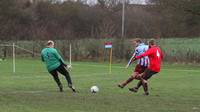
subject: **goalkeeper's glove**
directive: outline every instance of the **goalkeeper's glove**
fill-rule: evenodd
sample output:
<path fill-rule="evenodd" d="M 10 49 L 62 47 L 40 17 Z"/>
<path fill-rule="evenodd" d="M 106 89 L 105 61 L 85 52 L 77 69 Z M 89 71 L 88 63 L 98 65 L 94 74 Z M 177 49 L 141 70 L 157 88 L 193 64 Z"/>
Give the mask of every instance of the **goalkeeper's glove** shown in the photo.
<path fill-rule="evenodd" d="M 67 65 L 67 69 L 71 70 L 72 68 L 72 66 L 71 65 Z"/>
<path fill-rule="evenodd" d="M 62 65 L 68 69 L 69 70 L 73 69 L 72 68 L 72 66 L 70 65 L 68 65 L 64 63 L 63 62 L 60 58 L 59 60 L 61 64 Z"/>
<path fill-rule="evenodd" d="M 62 63 L 63 66 L 66 67 L 69 65 Z"/>

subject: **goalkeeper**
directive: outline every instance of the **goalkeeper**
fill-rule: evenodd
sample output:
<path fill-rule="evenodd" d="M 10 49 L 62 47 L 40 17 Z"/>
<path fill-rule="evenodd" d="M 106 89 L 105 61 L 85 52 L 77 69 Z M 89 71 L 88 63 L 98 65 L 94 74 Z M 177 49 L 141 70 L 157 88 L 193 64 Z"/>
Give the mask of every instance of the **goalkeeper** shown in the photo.
<path fill-rule="evenodd" d="M 67 67 L 69 70 L 71 67 L 71 65 L 66 65 L 64 62 L 64 61 L 57 51 L 54 47 L 54 42 L 50 40 L 47 43 L 47 47 L 42 50 L 41 55 L 42 61 L 46 64 L 48 71 L 53 77 L 59 88 L 60 92 L 63 92 L 63 86 L 58 76 L 58 72 L 65 76 L 66 79 L 68 83 L 68 87 L 72 89 L 73 92 L 76 92 L 75 87 L 73 86 L 71 78 L 68 71 L 67 71 L 65 67 Z"/>

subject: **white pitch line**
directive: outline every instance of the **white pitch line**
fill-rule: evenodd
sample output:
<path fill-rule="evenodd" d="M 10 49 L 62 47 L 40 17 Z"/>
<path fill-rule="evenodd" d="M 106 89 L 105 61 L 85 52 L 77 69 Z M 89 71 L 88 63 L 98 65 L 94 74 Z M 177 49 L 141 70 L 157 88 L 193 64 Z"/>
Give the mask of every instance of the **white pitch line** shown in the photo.
<path fill-rule="evenodd" d="M 52 76 L 48 75 L 50 76 L 33 76 L 35 75 L 30 76 L 26 76 L 14 75 L 16 76 L 11 76 L 11 78 L 16 78 L 23 79 L 36 78 L 48 78 Z M 92 74 L 88 73 L 88 74 L 74 75 L 70 75 L 74 78 L 85 77 L 98 76 L 103 75 L 107 75 L 104 73 L 94 73 Z M 62 76 L 61 74 L 60 76 Z"/>
<path fill-rule="evenodd" d="M 26 90 L 28 91 L 20 90 L 22 91 L 19 90 L 17 91 L 12 91 L 2 92 L 1 90 L 0 94 L 19 94 L 17 93 L 26 94 L 38 94 L 43 93 L 48 91 L 40 91 L 38 90 L 34 91 L 30 91 Z"/>
<path fill-rule="evenodd" d="M 188 72 L 200 72 L 200 70 L 196 70 L 184 69 L 185 70 L 181 69 L 183 70 L 179 69 L 160 69 L 162 70 L 175 71 Z"/>
<path fill-rule="evenodd" d="M 182 70 L 184 69 L 171 69 L 161 68 L 161 70 L 165 70 L 174 71 L 179 71 L 190 72 L 188 71 L 195 72 L 200 72 L 200 70 L 196 70 L 186 69 Z M 85 66 L 98 67 L 102 67 L 105 68 L 109 66 L 101 65 L 94 65 L 96 64 L 92 65 L 88 65 L 84 64 L 82 65 Z M 125 70 L 125 67 L 117 66 L 113 66 L 113 68 L 124 68 Z M 75 65 L 81 65 L 83 64 L 72 64 Z"/>

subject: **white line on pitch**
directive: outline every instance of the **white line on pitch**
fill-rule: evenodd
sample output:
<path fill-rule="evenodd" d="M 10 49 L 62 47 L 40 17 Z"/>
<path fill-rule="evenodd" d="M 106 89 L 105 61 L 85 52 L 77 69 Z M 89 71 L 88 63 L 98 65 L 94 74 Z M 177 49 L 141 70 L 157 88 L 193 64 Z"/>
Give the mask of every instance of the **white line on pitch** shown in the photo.
<path fill-rule="evenodd" d="M 28 91 L 20 90 L 22 91 L 19 90 L 17 91 L 10 91 L 2 92 L 1 90 L 0 94 L 6 94 L 4 93 L 9 94 L 7 93 L 12 94 L 16 94 L 20 93 L 31 94 L 44 93 L 46 91 L 38 91 L 40 90 L 32 91 Z"/>
<path fill-rule="evenodd" d="M 14 75 L 16 76 L 11 76 L 11 78 L 17 78 L 24 79 L 28 78 L 26 79 L 33 78 L 47 78 L 52 77 L 50 75 L 48 76 L 49 75 L 45 76 L 33 76 L 35 75 L 30 76 L 26 76 Z M 89 77 L 94 76 L 107 75 L 104 73 L 91 73 L 93 74 L 88 73 L 88 74 L 74 75 L 71 76 L 75 78 L 82 77 Z"/>
<path fill-rule="evenodd" d="M 185 70 L 181 69 L 171 69 L 161 68 L 161 70 L 175 71 L 184 71 L 189 72 L 187 71 L 196 72 L 200 72 L 200 70 L 195 70 L 183 69 Z M 85 64 L 82 66 L 86 66 L 97 67 L 101 67 L 105 68 L 109 66 L 101 65 L 97 65 L 93 64 L 95 65 L 89 65 Z M 119 68 L 123 69 L 124 68 L 125 70 L 125 67 L 117 66 L 111 66 L 114 68 Z M 73 64 L 76 65 L 83 65 L 81 64 Z M 134 67 L 133 66 L 133 68 L 134 68 Z"/>

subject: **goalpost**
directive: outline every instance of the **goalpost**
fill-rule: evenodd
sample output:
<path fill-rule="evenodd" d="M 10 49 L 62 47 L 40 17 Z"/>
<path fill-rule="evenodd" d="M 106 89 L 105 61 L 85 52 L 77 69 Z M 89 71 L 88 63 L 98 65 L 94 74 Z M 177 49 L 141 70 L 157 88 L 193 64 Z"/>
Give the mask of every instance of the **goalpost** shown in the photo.
<path fill-rule="evenodd" d="M 12 48 L 13 50 L 13 54 L 12 52 L 13 56 L 13 73 L 14 75 L 16 71 L 16 67 L 15 62 L 16 64 L 15 59 L 15 44 L 14 42 Z"/>
<path fill-rule="evenodd" d="M 16 72 L 15 59 L 15 43 L 11 44 L 0 44 L 1 47 L 12 47 L 12 72 L 15 73 Z M 4 58 L 5 58 L 5 57 L 4 56 Z"/>
<path fill-rule="evenodd" d="M 72 67 L 72 46 L 70 42 L 69 49 L 69 63 Z"/>

